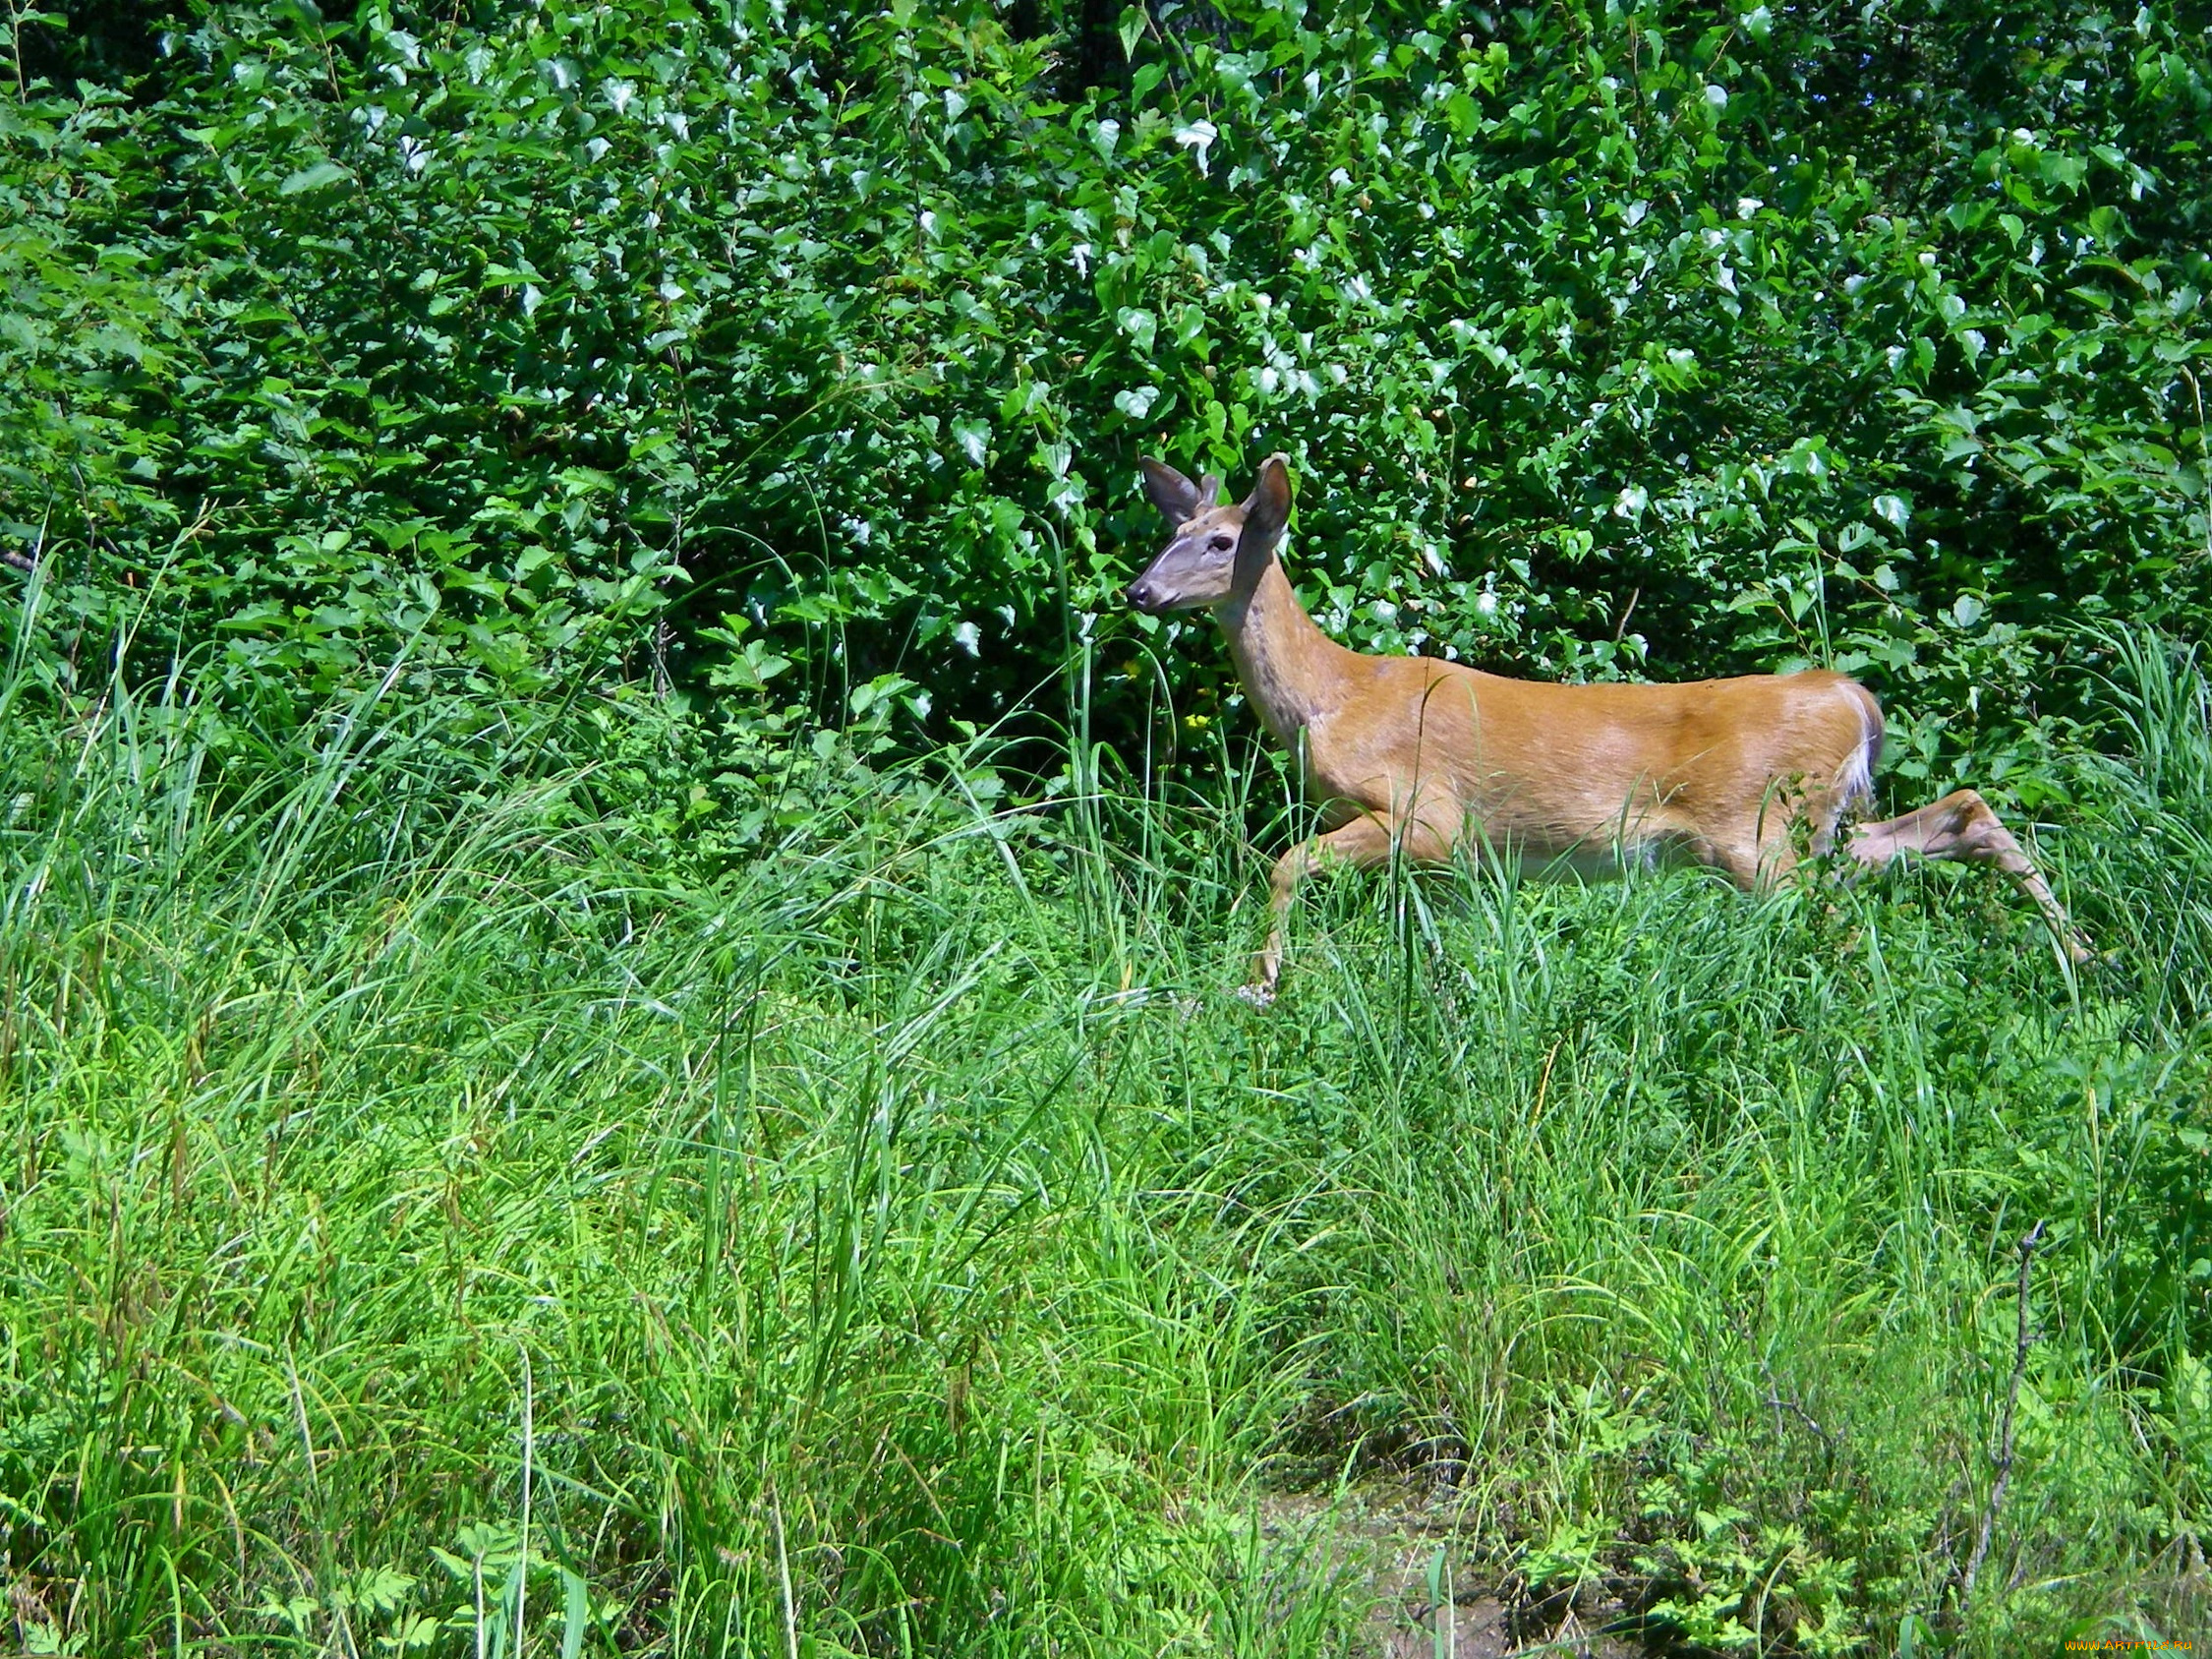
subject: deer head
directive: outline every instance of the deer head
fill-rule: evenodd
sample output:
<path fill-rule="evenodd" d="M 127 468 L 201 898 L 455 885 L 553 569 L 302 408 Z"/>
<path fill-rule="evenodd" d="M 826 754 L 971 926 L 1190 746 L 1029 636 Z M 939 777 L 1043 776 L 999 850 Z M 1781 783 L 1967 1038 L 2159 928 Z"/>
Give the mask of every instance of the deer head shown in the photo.
<path fill-rule="evenodd" d="M 1250 594 L 1272 557 L 1286 524 L 1291 498 L 1286 456 L 1278 452 L 1263 462 L 1251 495 L 1242 504 L 1216 504 L 1221 480 L 1209 473 L 1196 484 L 1169 465 L 1147 456 L 1140 460 L 1147 497 L 1175 528 L 1175 536 L 1126 592 L 1130 605 L 1150 615 L 1218 605 Z"/>

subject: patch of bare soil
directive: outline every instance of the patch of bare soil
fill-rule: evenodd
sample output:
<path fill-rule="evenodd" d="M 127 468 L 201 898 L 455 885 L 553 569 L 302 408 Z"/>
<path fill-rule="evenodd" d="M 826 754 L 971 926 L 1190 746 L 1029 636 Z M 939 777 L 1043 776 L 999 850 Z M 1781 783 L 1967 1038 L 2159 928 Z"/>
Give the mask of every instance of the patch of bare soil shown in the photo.
<path fill-rule="evenodd" d="M 1536 1597 L 1509 1568 L 1469 1558 L 1461 1544 L 1456 1507 L 1431 1486 L 1409 1484 L 1363 1487 L 1334 1500 L 1308 1494 L 1270 1494 L 1261 1504 L 1262 1526 L 1270 1537 L 1297 1538 L 1325 1526 L 1354 1558 L 1364 1548 L 1374 1600 L 1364 1652 L 1377 1659 L 1504 1659 L 1540 1653 L 1564 1659 L 1645 1659 L 1643 1646 L 1607 1630 L 1627 1618 L 1628 1610 L 1593 1585 L 1575 1596 Z M 1451 1571 L 1448 1586 L 1439 1581 L 1438 1551 Z"/>

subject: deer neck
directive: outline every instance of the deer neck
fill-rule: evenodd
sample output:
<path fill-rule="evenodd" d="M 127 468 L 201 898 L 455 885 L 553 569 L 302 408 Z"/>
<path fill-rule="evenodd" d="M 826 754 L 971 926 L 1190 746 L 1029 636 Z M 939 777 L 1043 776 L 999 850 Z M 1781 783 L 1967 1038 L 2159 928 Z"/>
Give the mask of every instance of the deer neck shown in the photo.
<path fill-rule="evenodd" d="M 1278 560 L 1269 557 L 1256 581 L 1214 609 L 1245 691 L 1272 737 L 1295 749 L 1304 731 L 1341 706 L 1347 697 L 1347 671 L 1356 654 L 1333 642 L 1316 626 L 1299 601 Z"/>

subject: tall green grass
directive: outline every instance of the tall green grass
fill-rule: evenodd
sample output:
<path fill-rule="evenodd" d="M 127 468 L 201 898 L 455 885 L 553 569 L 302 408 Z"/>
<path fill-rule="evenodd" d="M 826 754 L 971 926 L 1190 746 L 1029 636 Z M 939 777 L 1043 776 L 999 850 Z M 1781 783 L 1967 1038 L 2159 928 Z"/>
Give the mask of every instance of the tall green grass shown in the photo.
<path fill-rule="evenodd" d="M 1199 796 L 1119 772 L 1076 733 L 1076 800 L 1039 815 L 991 815 L 957 789 L 883 790 L 823 810 L 760 857 L 721 869 L 607 798 L 571 708 L 505 712 L 393 683 L 265 743 L 168 688 L 115 692 L 80 719 L 0 721 L 0 1528 L 18 1642 L 68 1651 L 1310 1654 L 1370 1650 L 1366 1547 L 1351 1529 L 1271 1524 L 1286 1490 L 1368 1507 L 1413 1471 L 1453 1561 L 1513 1595 L 1536 1641 L 1569 1604 L 1623 1606 L 1655 1644 L 1738 1652 L 2010 1651 L 2064 1633 L 2199 1629 L 2212 1434 L 2206 1184 L 2212 759 L 2199 669 L 2154 641 L 2128 641 L 2113 677 L 2129 757 L 2084 767 L 2082 817 L 2041 849 L 2113 961 L 2077 978 L 2002 888 L 1948 868 L 1755 901 L 1686 875 L 1588 890 L 1405 874 L 1320 880 L 1297 915 L 1284 998 L 1262 1015 L 1229 996 L 1257 924 L 1242 810 L 1262 787 L 1237 764 Z M 2017 1241 L 2039 1221 L 2007 1489 L 1991 1507 L 2016 1350 Z M 1989 1557 L 1962 1606 L 1962 1568 L 1986 1526 Z"/>

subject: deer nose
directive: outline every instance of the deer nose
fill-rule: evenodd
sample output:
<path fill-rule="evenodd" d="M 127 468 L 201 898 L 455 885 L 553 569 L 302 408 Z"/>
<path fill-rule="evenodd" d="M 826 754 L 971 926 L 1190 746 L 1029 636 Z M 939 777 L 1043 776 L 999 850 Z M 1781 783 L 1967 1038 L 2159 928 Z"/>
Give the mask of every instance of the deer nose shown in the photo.
<path fill-rule="evenodd" d="M 1136 609 L 1149 612 L 1156 602 L 1156 593 L 1141 576 L 1130 585 L 1125 595 L 1128 604 Z"/>

